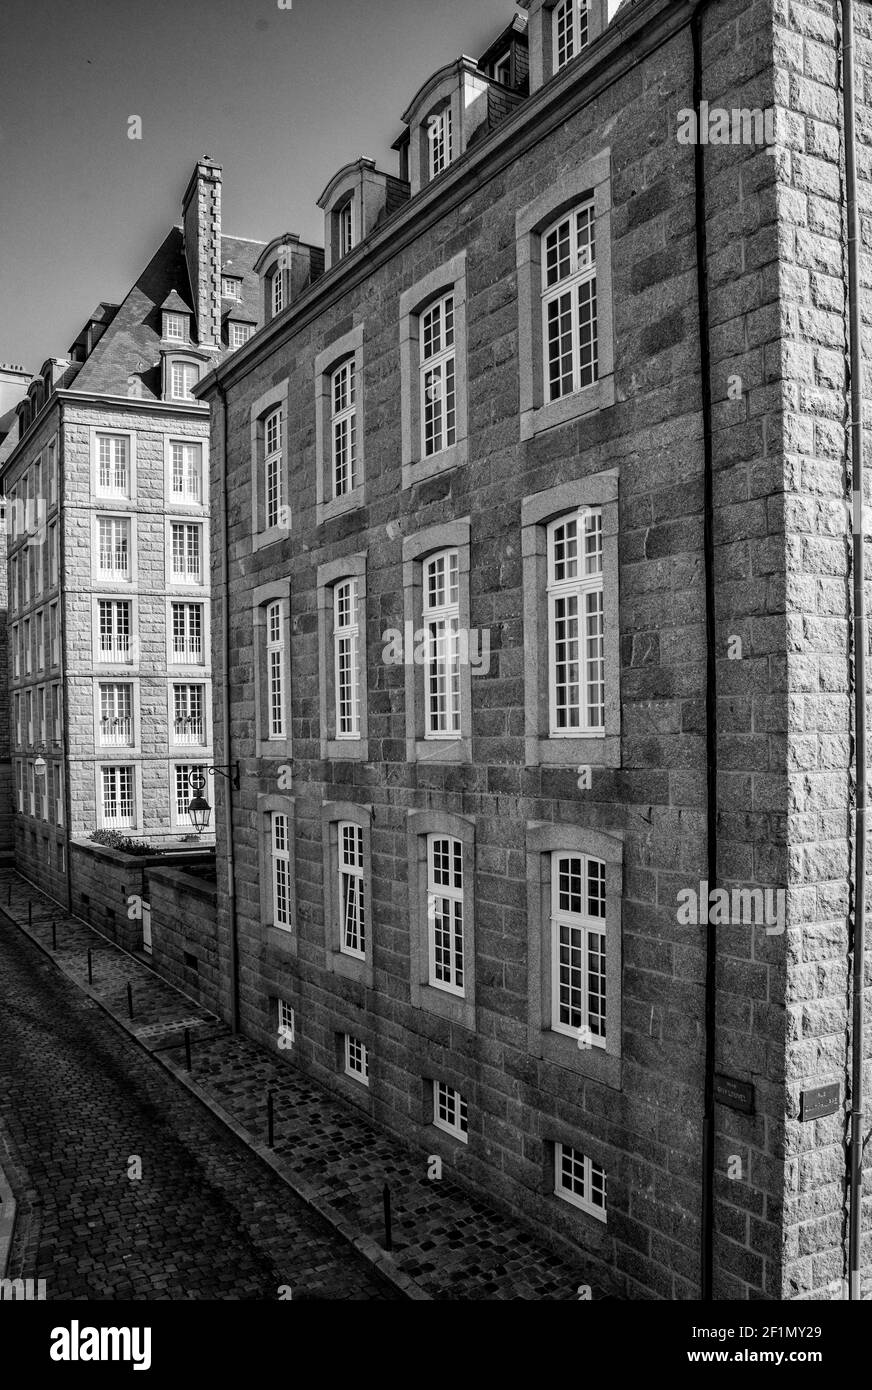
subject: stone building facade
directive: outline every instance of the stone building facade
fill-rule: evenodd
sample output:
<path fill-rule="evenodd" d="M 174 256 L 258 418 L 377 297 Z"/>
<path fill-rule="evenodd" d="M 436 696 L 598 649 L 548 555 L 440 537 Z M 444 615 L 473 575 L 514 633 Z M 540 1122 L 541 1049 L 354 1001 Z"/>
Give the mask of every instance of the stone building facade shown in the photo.
<path fill-rule="evenodd" d="M 2 479 L 9 516 L 10 695 L 13 745 L 16 861 L 23 872 L 82 909 L 83 901 L 73 881 L 69 842 L 102 829 L 162 846 L 210 839 L 196 836 L 187 813 L 191 772 L 206 774 L 212 759 L 209 581 L 208 410 L 191 395 L 196 380 L 250 337 L 258 322 L 256 262 L 261 244 L 221 234 L 221 168 L 208 158 L 197 163 L 183 198 L 183 226 L 172 228 L 120 305 L 100 303 L 64 358 L 47 361 L 18 407 L 17 440 L 2 465 Z"/>
<path fill-rule="evenodd" d="M 197 390 L 212 405 L 215 756 L 241 777 L 220 787 L 218 903 L 223 1011 L 248 1033 L 321 1080 L 422 1151 L 439 1155 L 452 1175 L 587 1255 L 593 1275 L 623 1297 L 716 1298 L 829 1298 L 842 1294 L 848 1068 L 852 758 L 844 208 L 839 8 L 828 0 L 528 4 L 529 27 L 513 23 L 480 65 L 464 57 L 426 80 L 405 114 L 397 175 L 350 164 L 322 196 L 328 258 L 286 233 L 260 257 L 266 325 Z M 718 886 L 784 909 L 748 920 L 680 909 Z M 801 1095 L 823 1083 L 839 1090 L 833 1111 L 814 1119 Z M 872 25 L 860 5 L 860 74 L 872 91 Z M 686 132 L 716 110 L 728 113 L 717 137 L 693 144 Z M 859 137 L 864 180 L 872 166 L 865 104 Z M 774 146 L 759 135 L 773 106 L 778 116 Z"/>

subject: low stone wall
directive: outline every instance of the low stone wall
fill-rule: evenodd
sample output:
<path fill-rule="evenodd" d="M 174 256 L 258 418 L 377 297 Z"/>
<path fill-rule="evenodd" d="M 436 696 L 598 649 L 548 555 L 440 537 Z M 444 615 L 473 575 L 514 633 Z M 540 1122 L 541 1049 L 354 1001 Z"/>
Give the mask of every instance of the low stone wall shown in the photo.
<path fill-rule="evenodd" d="M 159 974 L 206 1008 L 221 1016 L 221 988 L 216 931 L 216 885 L 214 873 L 207 878 L 205 865 L 174 867 L 163 863 L 157 866 L 150 864 L 145 873 L 146 897 L 151 909 L 152 965 Z M 199 870 L 186 873 L 185 868 Z"/>
<path fill-rule="evenodd" d="M 73 893 L 72 910 L 123 948 L 132 951 L 141 951 L 143 938 L 142 905 L 149 902 L 148 873 L 154 869 L 175 867 L 202 868 L 213 862 L 213 855 L 201 852 L 140 856 L 136 856 L 82 839 L 73 839 L 70 844 Z"/>

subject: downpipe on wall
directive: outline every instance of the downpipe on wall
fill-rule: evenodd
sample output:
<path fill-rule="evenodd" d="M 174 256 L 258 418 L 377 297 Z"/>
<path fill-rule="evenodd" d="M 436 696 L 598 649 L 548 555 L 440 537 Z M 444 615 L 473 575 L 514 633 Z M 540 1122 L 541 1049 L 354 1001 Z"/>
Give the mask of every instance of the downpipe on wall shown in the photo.
<path fill-rule="evenodd" d="M 229 767 L 232 762 L 230 720 L 230 696 L 229 673 L 230 661 L 229 590 L 228 462 L 228 417 L 226 392 L 221 382 L 217 380 L 215 389 L 221 403 L 222 437 L 221 473 L 222 479 L 221 538 L 222 567 L 221 572 L 221 603 L 223 638 L 223 667 L 221 681 L 222 726 L 224 743 L 222 761 Z M 240 1028 L 238 927 L 235 887 L 235 861 L 233 835 L 233 779 L 228 776 L 224 781 L 226 799 L 225 848 L 224 858 L 227 877 L 227 899 L 230 939 L 230 982 L 231 994 L 230 1007 L 232 1033 L 237 1034 Z"/>

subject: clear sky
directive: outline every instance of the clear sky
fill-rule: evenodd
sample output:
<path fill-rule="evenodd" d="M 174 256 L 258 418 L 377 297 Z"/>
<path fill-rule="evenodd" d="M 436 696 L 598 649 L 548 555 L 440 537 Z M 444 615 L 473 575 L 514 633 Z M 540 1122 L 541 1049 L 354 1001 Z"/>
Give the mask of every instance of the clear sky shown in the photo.
<path fill-rule="evenodd" d="M 279 0 L 1 0 L 0 37 L 0 361 L 19 362 L 35 372 L 47 357 L 64 353 L 98 301 L 119 302 L 171 226 L 181 220 L 180 199 L 197 158 L 208 153 L 223 166 L 223 231 L 266 241 L 285 230 L 322 243 L 323 221 L 315 201 L 336 170 L 362 153 L 392 173 L 398 167 L 390 145 L 402 128 L 400 116 L 425 77 L 463 52 L 477 58 L 517 10 L 512 0 L 292 0 L 292 9 L 279 9 Z M 127 139 L 131 115 L 142 117 L 142 141 Z"/>

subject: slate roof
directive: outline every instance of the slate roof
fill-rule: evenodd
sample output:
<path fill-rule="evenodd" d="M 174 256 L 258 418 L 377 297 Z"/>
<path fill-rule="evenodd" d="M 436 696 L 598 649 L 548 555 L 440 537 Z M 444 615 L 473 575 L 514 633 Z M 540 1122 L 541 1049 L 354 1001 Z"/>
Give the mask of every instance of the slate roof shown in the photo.
<path fill-rule="evenodd" d="M 161 399 L 160 349 L 163 307 L 174 308 L 190 313 L 192 297 L 184 250 L 183 233 L 181 227 L 173 227 L 116 311 L 109 326 L 79 370 L 73 386 L 76 391 L 125 396 L 129 394 L 129 377 L 136 377 L 141 381 L 140 399 Z M 241 308 L 247 321 L 258 322 L 259 282 L 252 268 L 262 248 L 262 243 L 222 235 L 222 269 L 243 279 Z"/>

